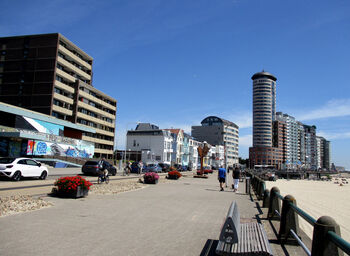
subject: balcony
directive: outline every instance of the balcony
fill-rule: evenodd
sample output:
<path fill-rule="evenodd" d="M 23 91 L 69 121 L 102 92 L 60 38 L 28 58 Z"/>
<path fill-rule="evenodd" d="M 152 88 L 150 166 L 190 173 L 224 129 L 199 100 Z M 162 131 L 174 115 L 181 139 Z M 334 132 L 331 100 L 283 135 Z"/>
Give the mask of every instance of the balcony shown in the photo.
<path fill-rule="evenodd" d="M 69 104 L 73 104 L 73 99 L 70 98 L 63 95 L 59 94 L 55 92 L 53 95 L 53 97 L 59 100 Z"/>
<path fill-rule="evenodd" d="M 59 64 L 63 65 L 65 68 L 69 69 L 89 81 L 91 80 L 91 75 L 88 74 L 82 70 L 72 64 L 66 60 L 59 56 L 58 55 L 57 61 L 58 59 Z"/>
<path fill-rule="evenodd" d="M 73 114 L 72 110 L 67 109 L 56 105 L 52 105 L 52 110 L 59 113 L 70 116 L 72 116 L 72 112 Z"/>
<path fill-rule="evenodd" d="M 86 62 L 77 56 L 72 52 L 64 47 L 65 46 L 59 45 L 59 51 L 60 51 L 71 58 L 76 62 L 82 66 L 83 66 L 89 70 L 93 69 L 92 68 L 91 65 Z"/>

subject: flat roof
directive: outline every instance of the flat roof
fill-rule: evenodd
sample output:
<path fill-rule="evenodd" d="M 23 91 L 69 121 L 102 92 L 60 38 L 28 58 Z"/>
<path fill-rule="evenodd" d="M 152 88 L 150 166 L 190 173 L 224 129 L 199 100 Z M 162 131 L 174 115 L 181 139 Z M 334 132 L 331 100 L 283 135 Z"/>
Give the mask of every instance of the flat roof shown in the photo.
<path fill-rule="evenodd" d="M 48 122 L 59 125 L 86 132 L 96 133 L 96 130 L 92 128 L 83 126 L 84 125 L 75 124 L 71 122 L 58 119 L 54 117 L 37 112 L 29 110 L 15 106 L 1 102 L 0 103 L 0 111 L 13 114 L 27 117 L 32 118 L 39 120 Z"/>

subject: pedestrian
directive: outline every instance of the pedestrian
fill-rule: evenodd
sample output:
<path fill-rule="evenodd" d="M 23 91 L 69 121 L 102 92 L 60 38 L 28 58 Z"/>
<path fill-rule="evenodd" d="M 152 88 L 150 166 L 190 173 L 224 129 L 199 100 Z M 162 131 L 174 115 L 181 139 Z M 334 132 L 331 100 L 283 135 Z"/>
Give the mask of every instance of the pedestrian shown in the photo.
<path fill-rule="evenodd" d="M 141 174 L 143 166 L 143 164 L 141 160 L 140 160 L 138 164 L 138 173 Z"/>
<path fill-rule="evenodd" d="M 220 185 L 220 191 L 224 191 L 224 185 L 226 181 L 226 169 L 221 166 L 218 171 L 218 178 Z"/>
<path fill-rule="evenodd" d="M 239 181 L 241 173 L 239 168 L 237 167 L 236 167 L 232 174 L 234 183 L 233 186 L 233 190 L 234 188 L 233 192 L 234 192 L 238 191 Z"/>

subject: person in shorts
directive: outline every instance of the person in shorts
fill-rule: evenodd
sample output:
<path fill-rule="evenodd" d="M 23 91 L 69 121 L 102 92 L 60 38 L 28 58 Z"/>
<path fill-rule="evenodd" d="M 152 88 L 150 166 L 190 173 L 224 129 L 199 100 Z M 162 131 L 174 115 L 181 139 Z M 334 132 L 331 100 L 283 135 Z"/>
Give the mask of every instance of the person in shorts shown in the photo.
<path fill-rule="evenodd" d="M 220 185 L 220 191 L 224 191 L 224 185 L 226 181 L 226 169 L 222 167 L 220 167 L 218 171 L 218 178 Z"/>
<path fill-rule="evenodd" d="M 238 191 L 239 181 L 241 173 L 239 168 L 237 167 L 236 167 L 232 174 L 234 183 L 233 186 L 233 190 L 234 188 L 233 192 L 234 192 Z"/>

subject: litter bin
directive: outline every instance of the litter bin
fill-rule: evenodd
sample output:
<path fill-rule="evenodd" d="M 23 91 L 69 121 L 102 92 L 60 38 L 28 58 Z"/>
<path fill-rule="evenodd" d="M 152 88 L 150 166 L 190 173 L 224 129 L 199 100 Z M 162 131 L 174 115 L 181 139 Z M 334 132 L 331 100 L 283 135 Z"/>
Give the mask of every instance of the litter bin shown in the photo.
<path fill-rule="evenodd" d="M 246 194 L 250 194 L 250 177 L 247 176 L 245 179 L 246 183 L 245 181 Z"/>

